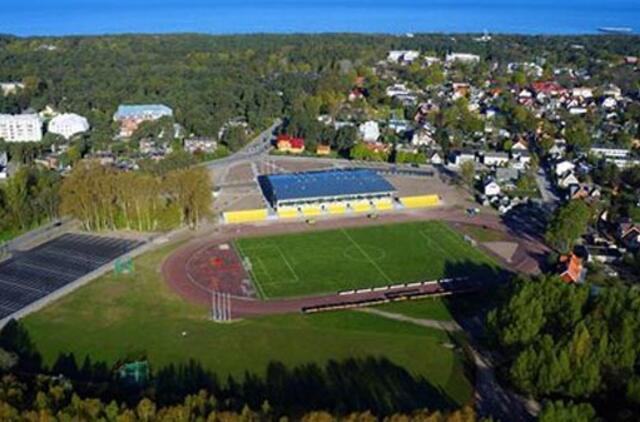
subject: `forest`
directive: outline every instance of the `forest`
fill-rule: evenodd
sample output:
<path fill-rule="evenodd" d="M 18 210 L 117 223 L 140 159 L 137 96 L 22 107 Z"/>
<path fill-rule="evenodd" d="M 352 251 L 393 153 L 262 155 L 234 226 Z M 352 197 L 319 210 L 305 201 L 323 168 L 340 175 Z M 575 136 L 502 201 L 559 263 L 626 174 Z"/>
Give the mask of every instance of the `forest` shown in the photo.
<path fill-rule="evenodd" d="M 494 345 L 506 359 L 503 376 L 519 391 L 540 399 L 563 400 L 574 407 L 590 408 L 592 413 L 609 420 L 631 420 L 640 413 L 640 291 L 626 287 L 595 289 L 588 285 L 569 285 L 552 276 L 541 276 L 532 280 L 518 279 L 504 292 L 501 305 L 489 314 L 488 323 Z"/>

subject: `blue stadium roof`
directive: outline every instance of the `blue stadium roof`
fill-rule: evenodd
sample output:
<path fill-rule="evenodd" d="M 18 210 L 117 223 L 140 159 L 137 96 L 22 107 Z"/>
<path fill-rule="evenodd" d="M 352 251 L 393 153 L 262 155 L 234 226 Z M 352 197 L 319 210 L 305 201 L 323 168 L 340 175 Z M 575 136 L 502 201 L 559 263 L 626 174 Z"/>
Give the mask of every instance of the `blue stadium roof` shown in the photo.
<path fill-rule="evenodd" d="M 281 201 L 310 200 L 361 195 L 387 194 L 395 191 L 394 187 L 386 180 L 374 171 L 366 169 L 355 169 L 351 170 L 334 170 L 270 175 L 262 176 L 261 185 L 266 196 L 272 204 Z"/>

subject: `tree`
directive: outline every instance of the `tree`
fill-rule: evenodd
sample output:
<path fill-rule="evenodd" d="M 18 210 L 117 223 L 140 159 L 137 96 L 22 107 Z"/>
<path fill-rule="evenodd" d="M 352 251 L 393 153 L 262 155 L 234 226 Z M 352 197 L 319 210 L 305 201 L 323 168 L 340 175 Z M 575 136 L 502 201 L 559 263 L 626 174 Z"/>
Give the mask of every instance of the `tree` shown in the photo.
<path fill-rule="evenodd" d="M 586 151 L 591 145 L 591 137 L 588 130 L 586 125 L 582 119 L 575 119 L 569 122 L 565 132 L 565 137 L 568 144 L 577 149 L 582 151 Z"/>
<path fill-rule="evenodd" d="M 211 211 L 211 200 L 212 184 L 208 172 L 203 168 L 191 168 L 189 169 L 177 170 L 168 174 L 164 182 L 166 193 L 179 208 L 181 216 L 181 222 L 195 230 L 200 220 L 210 215 Z"/>
<path fill-rule="evenodd" d="M 473 187 L 475 176 L 475 164 L 471 161 L 464 161 L 460 166 L 460 176 L 463 182 L 469 187 Z"/>
<path fill-rule="evenodd" d="M 539 416 L 539 422 L 591 422 L 596 420 L 596 415 L 594 410 L 590 404 L 586 403 L 575 404 L 571 402 L 554 401 L 556 402 L 549 402 L 545 404 Z"/>
<path fill-rule="evenodd" d="M 576 240 L 585 234 L 591 217 L 591 211 L 588 205 L 583 201 L 579 200 L 572 200 L 556 210 L 547 228 L 545 235 L 546 241 L 557 250 L 563 253 L 567 253 L 572 250 Z"/>
<path fill-rule="evenodd" d="M 221 140 L 223 144 L 227 146 L 231 151 L 237 151 L 241 149 L 248 141 L 245 127 L 239 126 L 230 126 L 224 133 Z"/>

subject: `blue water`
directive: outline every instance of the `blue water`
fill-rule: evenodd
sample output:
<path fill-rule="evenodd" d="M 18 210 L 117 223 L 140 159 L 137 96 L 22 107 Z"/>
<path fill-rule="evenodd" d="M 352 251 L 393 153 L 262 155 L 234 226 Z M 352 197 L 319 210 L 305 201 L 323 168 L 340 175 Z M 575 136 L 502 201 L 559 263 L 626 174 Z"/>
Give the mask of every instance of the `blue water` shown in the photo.
<path fill-rule="evenodd" d="M 377 33 L 434 32 L 481 32 L 485 30 L 503 33 L 550 34 L 594 33 L 601 26 L 625 26 L 640 30 L 640 0 L 404 0 L 297 0 L 238 0 L 56 0 L 0 0 L 0 32 L 21 35 L 60 35 L 83 34 L 196 32 L 218 34 L 267 32 L 272 33 L 360 32 Z"/>

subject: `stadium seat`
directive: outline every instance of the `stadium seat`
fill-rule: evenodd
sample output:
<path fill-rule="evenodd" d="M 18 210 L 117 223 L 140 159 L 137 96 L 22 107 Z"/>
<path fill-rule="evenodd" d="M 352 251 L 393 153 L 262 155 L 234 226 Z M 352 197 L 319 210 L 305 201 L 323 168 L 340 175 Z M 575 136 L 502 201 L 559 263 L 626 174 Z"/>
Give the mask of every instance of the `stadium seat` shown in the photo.
<path fill-rule="evenodd" d="M 300 209 L 302 210 L 302 214 L 306 217 L 312 217 L 321 215 L 322 211 L 321 207 L 319 206 L 304 206 Z"/>
<path fill-rule="evenodd" d="M 292 218 L 296 218 L 300 216 L 298 209 L 293 207 L 280 207 L 277 212 L 278 217 L 283 219 Z"/>
<path fill-rule="evenodd" d="M 229 224 L 233 224 L 262 221 L 266 219 L 268 215 L 268 209 L 252 209 L 254 210 L 235 211 L 231 211 L 223 213 L 223 217 L 225 222 Z"/>
<path fill-rule="evenodd" d="M 376 209 L 376 210 L 381 211 L 392 210 L 393 208 L 393 203 L 391 199 L 389 198 L 383 198 L 385 199 L 374 200 L 373 202 Z"/>
<path fill-rule="evenodd" d="M 353 211 L 358 213 L 363 212 L 368 212 L 372 210 L 371 205 L 369 201 L 360 201 L 362 202 L 357 202 L 351 203 L 351 207 Z"/>
<path fill-rule="evenodd" d="M 438 195 L 424 195 L 422 196 L 418 196 L 404 197 L 400 198 L 400 202 L 407 208 L 421 208 L 434 206 L 438 205 L 440 201 Z"/>
<path fill-rule="evenodd" d="M 346 205 L 342 203 L 331 203 L 333 204 L 329 204 L 326 208 L 329 214 L 333 215 L 337 215 L 344 214 L 346 211 Z"/>

